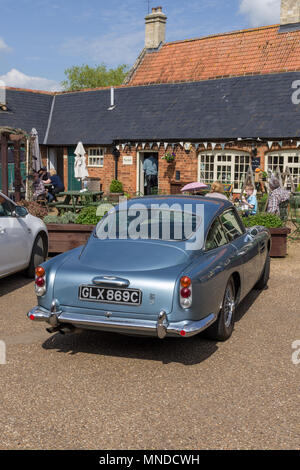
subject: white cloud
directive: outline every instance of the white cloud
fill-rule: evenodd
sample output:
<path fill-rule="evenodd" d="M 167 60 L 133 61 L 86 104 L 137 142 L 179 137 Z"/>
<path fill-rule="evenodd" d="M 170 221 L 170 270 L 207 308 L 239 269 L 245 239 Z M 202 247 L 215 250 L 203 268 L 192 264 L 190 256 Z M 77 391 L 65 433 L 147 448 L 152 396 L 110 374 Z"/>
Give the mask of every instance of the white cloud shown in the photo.
<path fill-rule="evenodd" d="M 0 37 L 0 52 L 10 52 L 11 50 L 11 48 L 5 43 L 4 39 Z"/>
<path fill-rule="evenodd" d="M 242 0 L 240 4 L 239 13 L 246 15 L 249 19 L 250 25 L 255 27 L 258 26 L 275 24 L 279 23 L 280 19 L 280 10 L 281 0 Z"/>
<path fill-rule="evenodd" d="M 29 76 L 13 68 L 9 72 L 4 75 L 0 75 L 0 81 L 4 82 L 6 86 L 39 90 L 48 91 L 57 91 L 61 90 L 60 84 L 55 81 L 40 77 L 35 77 Z"/>

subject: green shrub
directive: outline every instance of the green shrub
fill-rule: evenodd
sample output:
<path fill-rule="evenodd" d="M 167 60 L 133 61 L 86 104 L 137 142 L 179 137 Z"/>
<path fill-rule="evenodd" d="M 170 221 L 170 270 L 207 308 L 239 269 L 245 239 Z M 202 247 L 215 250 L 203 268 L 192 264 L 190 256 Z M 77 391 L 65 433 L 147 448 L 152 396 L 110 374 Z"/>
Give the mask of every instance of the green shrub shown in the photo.
<path fill-rule="evenodd" d="M 110 192 L 113 193 L 122 193 L 123 191 L 123 186 L 121 182 L 117 180 L 112 180 L 110 187 Z"/>
<path fill-rule="evenodd" d="M 75 223 L 76 218 L 76 214 L 70 211 L 68 211 L 60 216 L 52 215 L 48 215 L 43 219 L 44 221 L 44 223 L 49 224 L 51 223 L 56 224 L 64 224 Z"/>
<path fill-rule="evenodd" d="M 296 192 L 300 192 L 300 184 L 299 184 L 296 190 Z"/>
<path fill-rule="evenodd" d="M 268 213 L 260 213 L 255 215 L 243 218 L 243 220 L 245 227 L 250 227 L 258 225 L 267 227 L 268 228 L 274 228 L 283 227 L 284 223 L 283 222 L 277 215 Z"/>
<path fill-rule="evenodd" d="M 83 208 L 77 216 L 75 222 L 76 224 L 91 225 L 96 225 L 100 221 L 102 217 L 96 215 L 97 207 L 93 206 L 89 206 L 91 207 L 87 207 Z"/>

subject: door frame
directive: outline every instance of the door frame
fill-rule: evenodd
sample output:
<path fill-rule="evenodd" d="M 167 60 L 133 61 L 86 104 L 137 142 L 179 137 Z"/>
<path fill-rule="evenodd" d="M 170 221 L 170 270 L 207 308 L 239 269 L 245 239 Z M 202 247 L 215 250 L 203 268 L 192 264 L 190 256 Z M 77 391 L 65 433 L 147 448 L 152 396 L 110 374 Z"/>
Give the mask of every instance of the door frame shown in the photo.
<path fill-rule="evenodd" d="M 148 150 L 142 150 L 137 152 L 136 173 L 136 189 L 137 193 L 142 193 L 143 197 L 144 195 L 144 186 L 142 191 L 140 190 L 141 186 L 142 174 L 144 175 L 144 170 L 141 174 L 142 167 L 141 166 L 141 161 L 143 157 L 143 164 L 144 162 L 145 154 L 157 154 L 158 160 L 158 164 L 159 162 L 159 153 L 158 151 Z M 158 188 L 159 186 L 159 163 L 158 165 Z M 143 179 L 144 182 L 144 177 Z"/>

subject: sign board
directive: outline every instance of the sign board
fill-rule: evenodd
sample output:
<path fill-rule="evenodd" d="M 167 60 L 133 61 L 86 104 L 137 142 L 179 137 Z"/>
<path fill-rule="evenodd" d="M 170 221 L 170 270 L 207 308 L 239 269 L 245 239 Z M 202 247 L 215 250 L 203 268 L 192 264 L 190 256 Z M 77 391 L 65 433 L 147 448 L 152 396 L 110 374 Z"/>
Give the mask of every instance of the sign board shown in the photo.
<path fill-rule="evenodd" d="M 255 170 L 261 166 L 261 161 L 260 157 L 252 157 L 252 169 L 255 173 Z"/>
<path fill-rule="evenodd" d="M 133 157 L 131 156 L 123 156 L 123 165 L 132 165 L 133 163 Z"/>

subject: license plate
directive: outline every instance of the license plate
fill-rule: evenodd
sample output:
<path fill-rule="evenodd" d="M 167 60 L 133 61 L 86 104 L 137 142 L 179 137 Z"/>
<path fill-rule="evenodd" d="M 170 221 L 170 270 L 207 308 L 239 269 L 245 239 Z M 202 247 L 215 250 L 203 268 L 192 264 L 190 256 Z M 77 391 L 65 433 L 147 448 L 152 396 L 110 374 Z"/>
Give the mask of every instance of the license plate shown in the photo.
<path fill-rule="evenodd" d="M 130 289 L 106 288 L 95 286 L 79 286 L 79 299 L 81 300 L 97 302 L 104 303 L 116 304 L 140 306 L 142 297 L 142 292 L 138 290 Z"/>

